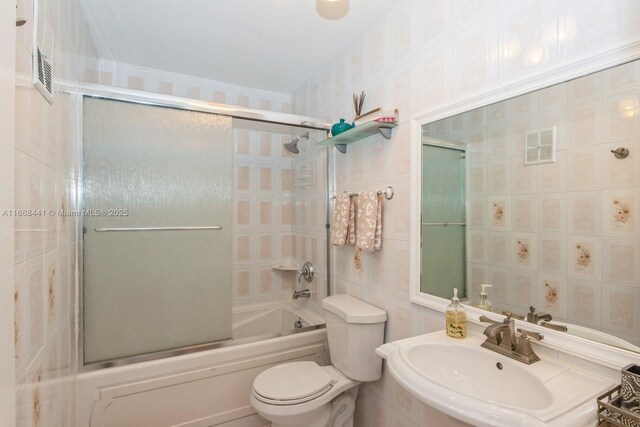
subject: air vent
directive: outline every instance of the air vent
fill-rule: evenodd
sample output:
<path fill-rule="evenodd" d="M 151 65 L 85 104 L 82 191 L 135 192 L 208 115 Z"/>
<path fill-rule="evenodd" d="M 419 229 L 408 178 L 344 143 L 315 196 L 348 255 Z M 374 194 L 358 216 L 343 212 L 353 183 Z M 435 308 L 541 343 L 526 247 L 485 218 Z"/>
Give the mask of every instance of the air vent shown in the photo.
<path fill-rule="evenodd" d="M 50 104 L 53 104 L 53 69 L 52 64 L 53 58 L 53 33 L 51 25 L 45 19 L 46 3 L 38 0 L 34 1 L 34 22 L 33 45 L 33 83 L 35 87 L 44 97 Z"/>
<path fill-rule="evenodd" d="M 525 133 L 524 162 L 525 165 L 530 165 L 550 163 L 554 163 L 556 160 L 556 127 L 545 129 L 539 131 L 529 132 Z"/>
<path fill-rule="evenodd" d="M 37 48 L 36 68 L 37 78 L 35 87 L 39 90 L 49 103 L 53 103 L 52 71 L 51 68 L 51 64 L 46 56 L 41 52 L 40 48 Z"/>

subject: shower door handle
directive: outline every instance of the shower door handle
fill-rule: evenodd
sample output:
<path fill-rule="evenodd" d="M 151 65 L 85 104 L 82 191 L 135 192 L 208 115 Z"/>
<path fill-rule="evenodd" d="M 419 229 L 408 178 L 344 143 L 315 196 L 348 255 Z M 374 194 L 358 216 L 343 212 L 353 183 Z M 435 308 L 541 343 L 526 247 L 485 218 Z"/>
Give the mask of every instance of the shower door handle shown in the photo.
<path fill-rule="evenodd" d="M 112 228 L 96 228 L 94 232 L 118 232 L 141 231 L 182 231 L 205 230 L 221 230 L 223 226 L 205 226 L 199 227 L 136 227 Z"/>

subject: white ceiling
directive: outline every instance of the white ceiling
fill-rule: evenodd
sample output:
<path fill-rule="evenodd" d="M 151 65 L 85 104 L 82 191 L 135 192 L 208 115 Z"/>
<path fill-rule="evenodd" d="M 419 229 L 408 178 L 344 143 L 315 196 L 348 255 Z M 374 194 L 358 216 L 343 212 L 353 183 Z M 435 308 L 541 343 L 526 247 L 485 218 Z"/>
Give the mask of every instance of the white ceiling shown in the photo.
<path fill-rule="evenodd" d="M 289 93 L 318 72 L 340 51 L 392 9 L 401 0 L 350 0 L 350 12 L 340 20 L 332 21 L 321 18 L 315 10 L 315 0 L 83 0 L 83 8 L 91 25 L 91 33 L 101 58 L 146 67 L 201 77 L 260 89 Z"/>

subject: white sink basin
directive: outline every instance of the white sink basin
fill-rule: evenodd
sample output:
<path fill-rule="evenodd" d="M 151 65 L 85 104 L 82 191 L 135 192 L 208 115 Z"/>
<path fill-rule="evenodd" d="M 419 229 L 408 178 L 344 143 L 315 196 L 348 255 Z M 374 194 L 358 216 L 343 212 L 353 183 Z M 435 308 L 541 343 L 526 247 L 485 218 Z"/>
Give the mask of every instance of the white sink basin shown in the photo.
<path fill-rule="evenodd" d="M 530 365 L 525 364 L 480 347 L 485 338 L 482 334 L 471 332 L 465 340 L 450 339 L 443 331 L 385 344 L 377 349 L 376 353 L 387 360 L 387 367 L 392 376 L 406 389 L 423 402 L 449 415 L 477 426 L 551 426 L 555 427 L 592 426 L 597 422 L 595 397 L 613 386 L 613 382 L 542 355 L 540 361 Z"/>

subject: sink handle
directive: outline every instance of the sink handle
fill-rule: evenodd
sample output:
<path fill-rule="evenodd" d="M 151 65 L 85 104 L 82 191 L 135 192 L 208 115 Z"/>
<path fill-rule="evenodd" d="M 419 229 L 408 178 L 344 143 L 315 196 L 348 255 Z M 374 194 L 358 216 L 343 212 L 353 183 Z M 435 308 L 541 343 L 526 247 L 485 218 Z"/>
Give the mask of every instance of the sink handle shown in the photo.
<path fill-rule="evenodd" d="M 483 315 L 482 314 L 479 318 L 479 321 L 481 322 L 493 324 L 499 323 L 498 322 L 491 319 Z"/>
<path fill-rule="evenodd" d="M 501 313 L 509 318 L 512 318 L 518 320 L 524 320 L 524 316 L 515 314 L 509 311 L 505 310 Z"/>
<path fill-rule="evenodd" d="M 563 332 L 567 332 L 568 331 L 568 327 L 564 325 L 555 324 L 545 321 L 543 321 L 539 324 L 542 326 L 550 329 L 559 331 Z"/>
<path fill-rule="evenodd" d="M 518 329 L 517 331 L 521 334 L 521 338 L 523 339 L 529 337 L 533 338 L 539 341 L 544 339 L 544 335 L 540 333 L 526 330 L 524 329 Z"/>

